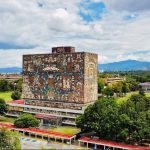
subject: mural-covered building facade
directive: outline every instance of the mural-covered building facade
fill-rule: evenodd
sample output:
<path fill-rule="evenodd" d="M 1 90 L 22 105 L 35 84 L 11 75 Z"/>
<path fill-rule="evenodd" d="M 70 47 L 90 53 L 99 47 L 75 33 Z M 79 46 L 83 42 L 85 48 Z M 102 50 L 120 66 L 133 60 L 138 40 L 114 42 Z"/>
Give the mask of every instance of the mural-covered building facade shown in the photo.
<path fill-rule="evenodd" d="M 54 47 L 51 54 L 43 54 L 23 55 L 23 92 L 24 106 L 25 104 L 24 111 L 26 112 L 38 114 L 50 114 L 56 117 L 61 118 L 61 123 L 75 125 L 75 120 L 76 116 L 83 113 L 85 108 L 88 104 L 93 103 L 97 98 L 97 81 L 98 69 L 97 71 L 98 58 L 97 54 L 82 52 L 75 52 L 75 47 Z"/>

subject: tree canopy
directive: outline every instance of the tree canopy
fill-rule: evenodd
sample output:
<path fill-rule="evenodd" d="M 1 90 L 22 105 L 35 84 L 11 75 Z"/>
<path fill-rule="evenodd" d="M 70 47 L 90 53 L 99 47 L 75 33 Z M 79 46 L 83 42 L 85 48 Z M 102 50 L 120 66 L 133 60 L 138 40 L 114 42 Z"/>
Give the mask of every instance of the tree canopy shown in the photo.
<path fill-rule="evenodd" d="M 21 98 L 21 92 L 19 91 L 14 91 L 11 96 L 11 97 L 13 100 L 17 100 Z"/>
<path fill-rule="evenodd" d="M 84 114 L 80 116 L 76 119 L 77 126 L 81 128 L 82 131 L 95 131 L 98 135 L 100 138 L 104 139 L 121 141 L 137 143 L 142 143 L 144 139 L 145 140 L 150 138 L 150 126 L 149 128 L 150 120 L 150 99 L 144 96 L 140 95 L 136 94 L 138 95 L 132 95 L 127 101 L 120 105 L 117 104 L 115 99 L 113 98 L 103 98 L 98 100 L 92 105 L 86 108 Z"/>
<path fill-rule="evenodd" d="M 7 91 L 11 90 L 10 85 L 10 84 L 7 80 L 3 79 L 1 79 L 0 82 L 0 91 Z"/>
<path fill-rule="evenodd" d="M 8 108 L 5 101 L 4 100 L 0 98 L 0 115 L 4 115 L 5 113 L 6 111 L 7 113 Z"/>
<path fill-rule="evenodd" d="M 114 98 L 103 98 L 99 100 L 98 100 L 92 105 L 91 105 L 85 110 L 84 114 L 77 118 L 76 122 L 78 127 L 80 127 L 82 131 L 93 131 L 97 132 L 100 138 L 108 139 L 114 136 L 114 132 L 115 134 L 117 132 L 118 120 L 118 106 Z"/>
<path fill-rule="evenodd" d="M 20 137 L 19 133 L 12 131 L 9 130 L 5 128 L 0 128 L 0 149 L 4 149 L 17 150 L 15 149 L 20 150 L 21 148 Z"/>
<path fill-rule="evenodd" d="M 29 114 L 22 114 L 15 120 L 14 124 L 15 126 L 21 128 L 36 127 L 39 125 L 39 120 L 36 119 L 33 115 Z"/>

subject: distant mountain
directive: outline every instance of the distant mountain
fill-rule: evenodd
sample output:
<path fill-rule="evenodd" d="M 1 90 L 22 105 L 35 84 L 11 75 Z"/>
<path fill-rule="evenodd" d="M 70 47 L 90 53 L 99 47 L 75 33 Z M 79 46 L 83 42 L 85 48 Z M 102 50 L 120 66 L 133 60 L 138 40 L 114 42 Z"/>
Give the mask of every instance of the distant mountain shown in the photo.
<path fill-rule="evenodd" d="M 126 61 L 112 62 L 114 63 L 103 64 L 99 64 L 98 67 L 99 71 L 136 71 L 140 70 L 143 71 L 147 71 L 149 70 L 150 72 L 150 62 L 145 62 L 133 60 L 124 60 Z M 22 72 L 22 68 L 16 67 L 11 67 L 9 68 L 0 68 L 0 73 L 18 73 Z"/>
<path fill-rule="evenodd" d="M 11 67 L 9 68 L 0 68 L 0 73 L 21 73 L 22 72 L 22 68 L 16 67 Z"/>
<path fill-rule="evenodd" d="M 98 65 L 99 71 L 136 71 L 140 70 L 142 71 L 146 71 L 150 70 L 150 62 L 145 62 L 133 60 L 126 60 L 124 61 L 115 62 L 106 64 L 100 64 Z"/>

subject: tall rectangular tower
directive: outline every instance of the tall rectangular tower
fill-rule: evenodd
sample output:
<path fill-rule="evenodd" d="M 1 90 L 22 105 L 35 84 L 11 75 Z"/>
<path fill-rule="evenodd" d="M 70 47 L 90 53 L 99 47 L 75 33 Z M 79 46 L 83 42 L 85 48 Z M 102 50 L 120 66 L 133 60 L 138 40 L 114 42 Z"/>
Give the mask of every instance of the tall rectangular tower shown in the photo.
<path fill-rule="evenodd" d="M 53 47 L 52 50 L 52 54 L 43 54 L 23 55 L 23 97 L 25 101 L 25 105 L 34 106 L 38 106 L 40 107 L 62 109 L 62 111 L 66 109 L 69 110 L 83 110 L 84 107 L 93 102 L 97 100 L 97 76 L 98 72 L 97 68 L 98 60 L 97 54 L 82 52 L 75 52 L 75 47 Z"/>

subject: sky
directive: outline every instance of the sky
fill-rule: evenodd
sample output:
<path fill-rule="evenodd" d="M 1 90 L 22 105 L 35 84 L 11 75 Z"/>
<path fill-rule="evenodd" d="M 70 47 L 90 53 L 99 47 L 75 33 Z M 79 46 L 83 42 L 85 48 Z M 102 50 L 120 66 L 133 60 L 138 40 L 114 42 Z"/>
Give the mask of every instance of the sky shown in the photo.
<path fill-rule="evenodd" d="M 106 63 L 132 59 L 142 61 L 150 61 L 150 0 L 0 0 L 0 68 L 11 67 L 22 67 L 22 54 L 51 53 L 51 48 L 57 46 L 72 46 L 76 47 L 76 51 L 82 51 L 93 52 L 98 54 L 99 63 Z"/>

